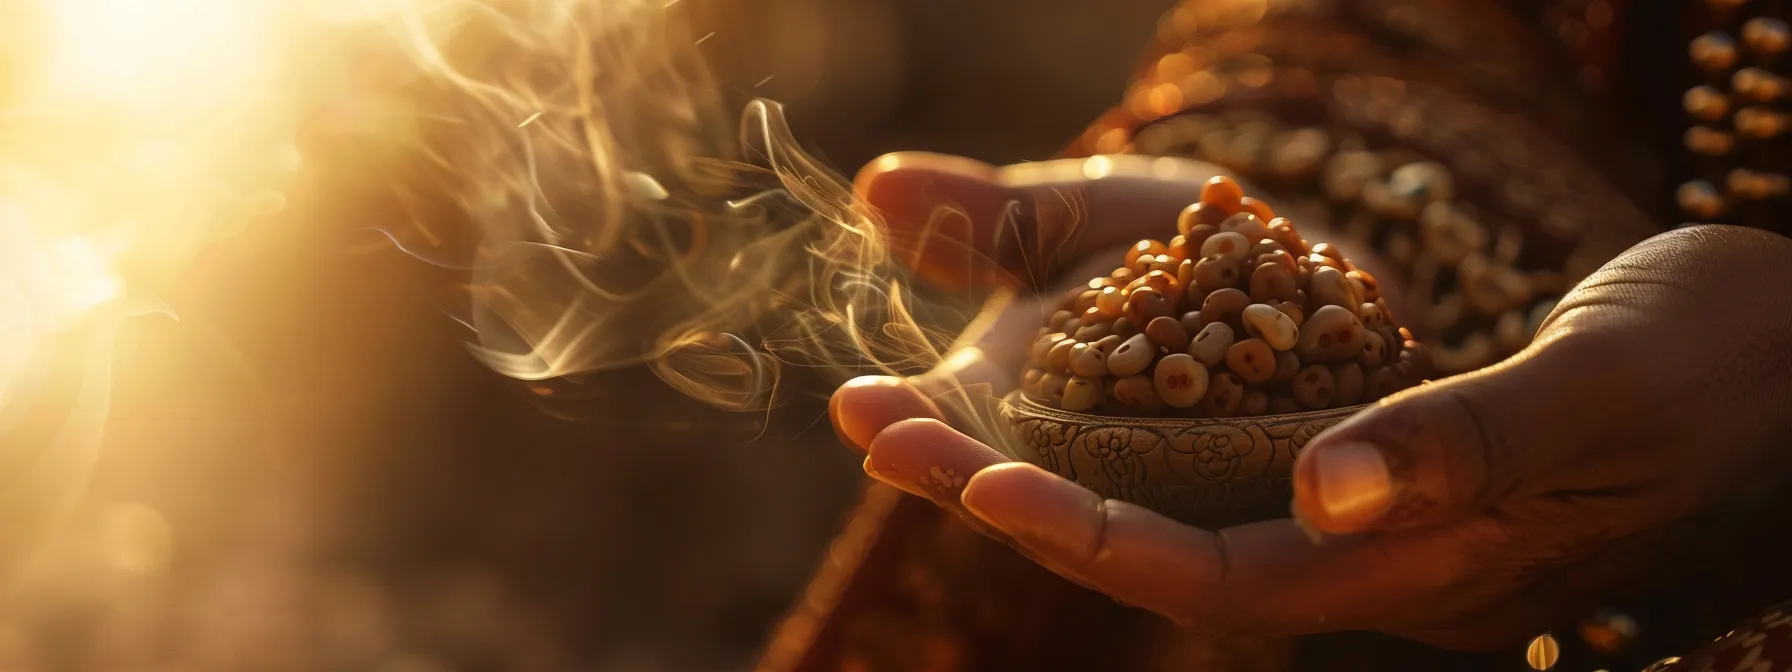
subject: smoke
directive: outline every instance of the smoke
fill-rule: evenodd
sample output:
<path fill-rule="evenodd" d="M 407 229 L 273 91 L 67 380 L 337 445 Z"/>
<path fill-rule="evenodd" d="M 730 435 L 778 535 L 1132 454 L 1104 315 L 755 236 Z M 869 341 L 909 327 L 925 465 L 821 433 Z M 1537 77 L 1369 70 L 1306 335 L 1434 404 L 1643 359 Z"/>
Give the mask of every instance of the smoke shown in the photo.
<path fill-rule="evenodd" d="M 501 374 L 532 382 L 561 379 L 644 363 L 672 388 L 727 410 L 768 410 L 788 397 L 787 375 L 793 367 L 811 367 L 837 378 L 862 373 L 915 374 L 935 366 L 967 317 L 960 304 L 911 289 L 881 221 L 854 200 L 847 180 L 800 149 L 777 103 L 761 100 L 732 105 L 711 77 L 681 3 L 635 0 L 540 0 L 502 3 L 469 2 L 404 13 L 398 27 L 444 119 L 423 142 L 435 168 L 424 189 L 455 204 L 453 216 L 413 216 L 422 225 L 406 235 L 385 231 L 412 254 L 466 270 L 463 320 L 474 332 L 473 354 Z M 469 229 L 474 241 L 463 255 L 450 251 Z M 417 192 L 405 200 L 424 203 L 432 196 Z"/>

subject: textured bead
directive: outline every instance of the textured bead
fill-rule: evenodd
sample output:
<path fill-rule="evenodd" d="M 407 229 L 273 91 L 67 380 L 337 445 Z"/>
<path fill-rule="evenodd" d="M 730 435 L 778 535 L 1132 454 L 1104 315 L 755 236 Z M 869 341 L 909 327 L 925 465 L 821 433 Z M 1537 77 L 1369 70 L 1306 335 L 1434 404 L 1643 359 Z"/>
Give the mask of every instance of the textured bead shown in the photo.
<path fill-rule="evenodd" d="M 1683 136 L 1683 144 L 1688 151 L 1707 156 L 1719 156 L 1729 153 L 1734 147 L 1734 136 L 1729 133 L 1702 126 L 1695 126 L 1688 129 Z"/>
<path fill-rule="evenodd" d="M 1770 102 L 1785 95 L 1788 87 L 1786 79 L 1762 68 L 1751 67 L 1738 70 L 1732 77 L 1732 88 L 1744 98 L 1757 102 Z"/>
<path fill-rule="evenodd" d="M 1728 35 L 1720 31 L 1712 31 L 1695 38 L 1689 45 L 1689 55 L 1695 64 L 1702 69 L 1715 72 L 1725 71 L 1734 66 L 1737 59 L 1737 47 L 1735 41 Z"/>
<path fill-rule="evenodd" d="M 1785 113 L 1762 107 L 1748 107 L 1738 111 L 1734 117 L 1733 124 L 1737 131 L 1745 137 L 1760 139 L 1772 138 L 1783 133 L 1792 122 L 1792 118 Z"/>
<path fill-rule="evenodd" d="M 1733 195 L 1756 200 L 1785 195 L 1792 189 L 1792 181 L 1785 175 L 1745 169 L 1734 169 L 1726 177 L 1726 187 L 1728 192 Z"/>
<path fill-rule="evenodd" d="M 1708 121 L 1716 121 L 1721 119 L 1729 113 L 1730 105 L 1727 97 L 1711 86 L 1701 85 L 1689 89 L 1683 96 L 1682 102 L 1684 109 L 1695 117 Z"/>
<path fill-rule="evenodd" d="M 1792 30 L 1785 21 L 1770 17 L 1757 17 L 1751 19 L 1744 24 L 1741 31 L 1743 41 L 1752 51 L 1762 55 L 1775 55 L 1785 51 L 1792 42 Z"/>
<path fill-rule="evenodd" d="M 1727 207 L 1722 196 L 1712 184 L 1701 180 L 1684 183 L 1676 191 L 1676 203 L 1685 212 L 1702 219 L 1712 219 L 1721 215 Z"/>

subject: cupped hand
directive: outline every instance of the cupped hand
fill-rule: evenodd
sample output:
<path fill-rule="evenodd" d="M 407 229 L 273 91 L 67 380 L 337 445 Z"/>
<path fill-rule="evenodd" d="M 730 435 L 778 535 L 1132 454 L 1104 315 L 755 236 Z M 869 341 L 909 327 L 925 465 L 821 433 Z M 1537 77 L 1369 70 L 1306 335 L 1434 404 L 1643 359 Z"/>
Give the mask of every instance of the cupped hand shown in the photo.
<path fill-rule="evenodd" d="M 1564 298 L 1528 348 L 1501 364 L 1399 393 L 1313 439 L 1295 464 L 1294 517 L 1211 531 L 1184 526 L 1136 505 L 1108 499 L 1031 465 L 1007 462 L 999 452 L 946 425 L 922 385 L 885 378 L 861 379 L 839 390 L 831 404 L 833 419 L 847 443 L 869 450 L 865 469 L 879 479 L 951 509 L 1066 578 L 1210 632 L 1297 634 L 1343 630 L 1376 630 L 1458 649 L 1485 649 L 1519 642 L 1622 590 L 1669 575 L 1708 530 L 1689 524 L 1733 495 L 1788 476 L 1792 452 L 1782 450 L 1792 419 L 1792 285 L 1779 274 L 1792 253 L 1792 241 L 1748 229 L 1704 225 L 1656 236 L 1608 263 Z M 931 186 L 883 190 L 891 166 L 869 168 L 858 184 L 869 203 L 891 212 L 916 213 L 963 190 L 993 198 L 1020 193 L 988 174 L 944 178 L 925 162 L 893 184 Z M 1167 201 L 1191 202 L 1198 182 L 1159 182 Z M 964 362 L 989 362 L 990 372 L 1019 369 L 992 346 Z M 1023 344 L 1030 332 L 988 335 Z M 1037 309 L 1021 323 L 1029 330 L 1043 318 Z M 1082 215 L 1091 223 L 1106 219 L 1092 207 Z M 914 220 L 894 216 L 898 230 Z"/>

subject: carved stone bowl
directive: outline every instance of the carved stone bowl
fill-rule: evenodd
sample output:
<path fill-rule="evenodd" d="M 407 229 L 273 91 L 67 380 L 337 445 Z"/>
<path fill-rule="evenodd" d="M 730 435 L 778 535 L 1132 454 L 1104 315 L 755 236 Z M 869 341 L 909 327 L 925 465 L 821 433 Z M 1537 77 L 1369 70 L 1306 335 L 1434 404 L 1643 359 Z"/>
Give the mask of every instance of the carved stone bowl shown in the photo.
<path fill-rule="evenodd" d="M 996 404 L 999 422 L 1011 434 L 1012 444 L 1019 457 L 1105 496 L 1145 506 L 1187 524 L 1210 529 L 1288 516 L 1292 494 L 1292 466 L 1301 448 L 1316 435 L 1367 406 L 1360 405 L 1302 413 L 1219 419 L 1110 417 L 1063 411 L 1045 406 L 1015 391 Z"/>

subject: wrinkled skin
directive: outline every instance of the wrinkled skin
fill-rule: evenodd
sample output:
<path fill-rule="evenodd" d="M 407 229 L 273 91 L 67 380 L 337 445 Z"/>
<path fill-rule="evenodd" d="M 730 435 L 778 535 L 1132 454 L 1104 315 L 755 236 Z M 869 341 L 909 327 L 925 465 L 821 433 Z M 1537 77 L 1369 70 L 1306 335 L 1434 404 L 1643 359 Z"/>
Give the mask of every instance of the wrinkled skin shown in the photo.
<path fill-rule="evenodd" d="M 1775 483 L 1792 469 L 1784 446 L 1792 414 L 1792 281 L 1782 274 L 1792 242 L 1767 232 L 1703 225 L 1662 234 L 1637 245 L 1585 280 L 1562 301 L 1528 349 L 1488 369 L 1431 383 L 1396 395 L 1314 439 L 1297 462 L 1293 517 L 1212 532 L 1185 526 L 1138 506 L 1102 497 L 1030 464 L 1015 463 L 945 423 L 931 395 L 941 377 L 856 379 L 835 392 L 829 411 L 844 442 L 867 453 L 866 472 L 890 485 L 929 499 L 1066 578 L 1174 620 L 1213 632 L 1300 634 L 1345 630 L 1376 630 L 1462 650 L 1484 650 L 1522 640 L 1615 592 L 1660 579 L 1688 561 L 1668 549 L 1702 547 L 1698 516 L 1760 483 Z M 1072 285 L 1116 267 L 1123 246 L 1144 236 L 1160 237 L 1214 168 L 1194 162 L 1119 156 L 1089 177 L 1076 162 L 1045 162 L 1016 173 L 950 157 L 902 153 L 873 162 L 856 181 L 860 196 L 884 213 L 897 242 L 924 278 L 952 286 L 1038 283 L 1049 266 Z M 953 365 L 956 378 L 1012 387 L 1028 342 L 1050 302 L 1022 298 L 1004 305 L 996 327 Z M 1002 238 L 987 235 L 1002 202 L 1017 202 L 1036 233 Z M 927 216 L 945 202 L 963 205 L 948 222 Z M 1008 269 L 964 271 L 979 254 Z M 1297 218 L 1311 240 L 1326 237 Z"/>

